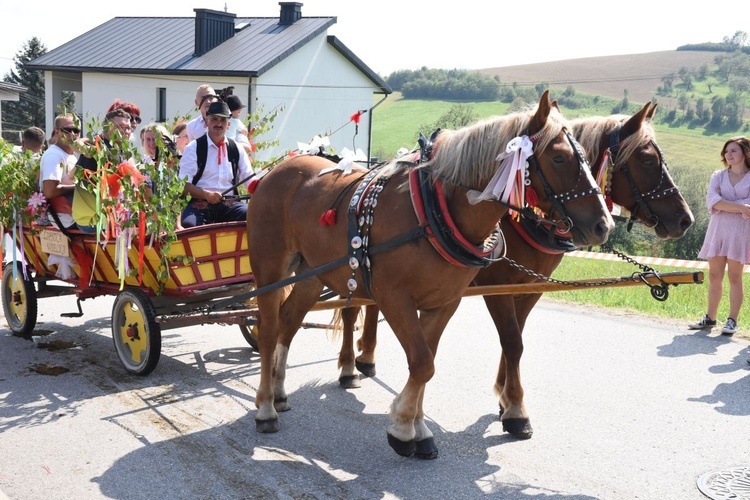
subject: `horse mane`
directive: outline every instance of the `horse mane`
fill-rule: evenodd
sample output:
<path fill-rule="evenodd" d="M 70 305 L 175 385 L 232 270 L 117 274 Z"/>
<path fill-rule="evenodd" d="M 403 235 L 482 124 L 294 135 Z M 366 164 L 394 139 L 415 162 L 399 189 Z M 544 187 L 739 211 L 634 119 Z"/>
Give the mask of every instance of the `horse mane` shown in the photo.
<path fill-rule="evenodd" d="M 594 166 L 600 156 L 600 140 L 603 135 L 609 134 L 624 124 L 631 116 L 618 114 L 604 117 L 600 116 L 575 119 L 570 121 L 573 134 L 586 153 L 587 159 L 590 165 Z M 626 139 L 621 146 L 617 164 L 623 164 L 634 152 L 640 146 L 655 139 L 655 132 L 650 122 L 644 120 L 638 130 Z"/>
<path fill-rule="evenodd" d="M 433 158 L 426 164 L 430 167 L 433 182 L 439 178 L 443 180 L 446 193 L 450 193 L 454 187 L 461 186 L 473 189 L 483 190 L 494 174 L 500 164 L 497 160 L 498 155 L 505 152 L 508 142 L 516 137 L 529 134 L 528 130 L 529 124 L 536 111 L 536 106 L 532 109 L 484 119 L 468 126 L 455 130 L 442 130 L 437 137 L 433 150 Z M 534 146 L 537 154 L 545 150 L 552 140 L 558 136 L 563 128 L 568 126 L 568 121 L 553 107 L 542 131 L 542 136 Z"/>

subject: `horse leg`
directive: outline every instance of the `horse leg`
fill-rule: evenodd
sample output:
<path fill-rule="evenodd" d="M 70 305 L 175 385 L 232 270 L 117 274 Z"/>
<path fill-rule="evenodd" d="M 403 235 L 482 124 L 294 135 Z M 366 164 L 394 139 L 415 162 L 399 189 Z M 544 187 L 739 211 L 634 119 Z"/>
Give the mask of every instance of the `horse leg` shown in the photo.
<path fill-rule="evenodd" d="M 357 349 L 361 354 L 355 358 L 355 363 L 356 367 L 364 376 L 373 377 L 376 375 L 375 362 L 375 351 L 377 340 L 377 327 L 378 323 L 379 309 L 377 305 L 370 305 L 365 307 L 365 316 L 363 330 L 361 337 L 357 342 Z"/>
<path fill-rule="evenodd" d="M 317 301 L 323 288 L 322 283 L 316 278 L 301 281 L 295 284 L 291 292 L 281 306 L 280 311 L 279 334 L 274 354 L 274 406 L 277 411 L 287 411 L 291 408 L 288 403 L 284 384 L 285 380 L 288 354 L 291 342 L 298 331 L 306 315 Z"/>
<path fill-rule="evenodd" d="M 354 349 L 353 345 L 354 327 L 361 308 L 357 307 L 350 307 L 341 310 L 341 316 L 343 325 L 342 342 L 341 352 L 339 353 L 338 366 L 340 368 L 339 383 L 341 387 L 348 389 L 361 387 L 360 379 L 354 372 L 355 368 Z"/>
<path fill-rule="evenodd" d="M 460 303 L 460 299 L 438 309 L 420 312 L 419 321 L 420 335 L 411 335 L 404 337 L 397 333 L 398 338 L 406 352 L 410 375 L 405 387 L 399 395 L 395 398 L 391 408 L 391 417 L 396 421 L 388 430 L 388 442 L 397 453 L 406 456 L 414 455 L 419 458 L 430 459 L 437 458 L 438 452 L 433 435 L 425 423 L 423 405 L 425 386 L 435 373 L 434 359 L 442 332 Z M 386 317 L 392 326 L 396 324 L 390 317 Z"/>
<path fill-rule="evenodd" d="M 258 348 L 261 360 L 260 375 L 260 381 L 256 393 L 255 404 L 258 409 L 255 419 L 257 432 L 270 433 L 279 431 L 278 415 L 273 404 L 274 398 L 273 378 L 274 350 L 278 336 L 279 322 L 279 313 L 283 292 L 279 290 L 258 296 L 259 319 L 258 324 Z"/>
<path fill-rule="evenodd" d="M 520 378 L 520 361 L 523 351 L 522 331 L 516 318 L 516 305 L 513 296 L 485 296 L 484 299 L 498 332 L 502 350 L 495 387 L 495 391 L 499 398 L 499 414 L 505 431 L 516 437 L 523 439 L 529 439 L 533 433 L 523 399 L 524 393 Z"/>

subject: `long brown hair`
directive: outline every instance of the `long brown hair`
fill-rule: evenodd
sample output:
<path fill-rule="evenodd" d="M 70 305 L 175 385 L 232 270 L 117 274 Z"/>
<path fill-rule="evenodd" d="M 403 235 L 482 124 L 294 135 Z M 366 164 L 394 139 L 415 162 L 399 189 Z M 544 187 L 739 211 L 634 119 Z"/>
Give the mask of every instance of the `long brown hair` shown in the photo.
<path fill-rule="evenodd" d="M 750 141 L 747 137 L 743 136 L 735 136 L 726 141 L 721 151 L 721 160 L 726 168 L 730 168 L 725 158 L 726 150 L 729 144 L 734 143 L 738 144 L 742 151 L 744 155 L 745 159 L 745 166 L 750 168 Z"/>

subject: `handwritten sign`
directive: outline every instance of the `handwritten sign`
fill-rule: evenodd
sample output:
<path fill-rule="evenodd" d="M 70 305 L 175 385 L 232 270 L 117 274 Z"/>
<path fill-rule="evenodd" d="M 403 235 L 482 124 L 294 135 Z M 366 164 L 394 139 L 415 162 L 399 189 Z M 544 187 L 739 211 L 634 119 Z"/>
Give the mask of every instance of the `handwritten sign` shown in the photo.
<path fill-rule="evenodd" d="M 67 257 L 71 256 L 70 255 L 68 239 L 63 233 L 55 231 L 46 230 L 42 230 L 40 236 L 42 251 L 48 254 L 52 254 Z"/>

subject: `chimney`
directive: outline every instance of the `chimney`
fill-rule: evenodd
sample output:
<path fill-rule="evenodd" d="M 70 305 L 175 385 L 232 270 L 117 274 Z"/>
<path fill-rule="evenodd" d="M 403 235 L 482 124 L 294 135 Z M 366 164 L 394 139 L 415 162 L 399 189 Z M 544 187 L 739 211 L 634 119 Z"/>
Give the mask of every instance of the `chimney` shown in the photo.
<path fill-rule="evenodd" d="M 278 2 L 281 7 L 280 12 L 280 16 L 279 25 L 285 26 L 294 24 L 298 20 L 302 17 L 301 12 L 301 8 L 303 4 L 298 2 Z"/>
<path fill-rule="evenodd" d="M 235 32 L 235 26 L 234 21 L 237 15 L 229 13 L 207 9 L 199 9 L 197 8 L 193 10 L 196 14 L 195 21 L 195 45 L 194 56 L 201 56 L 224 42 L 233 36 Z"/>

